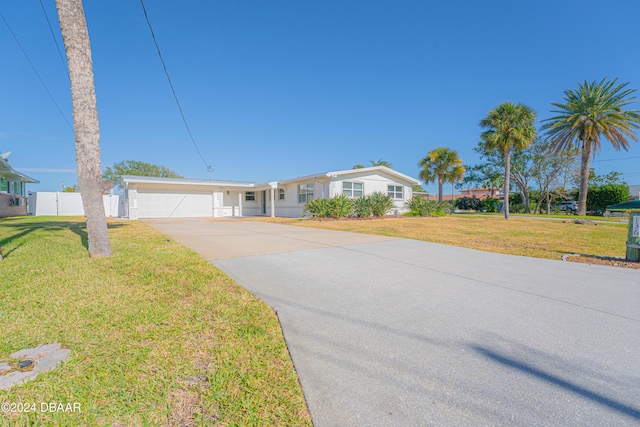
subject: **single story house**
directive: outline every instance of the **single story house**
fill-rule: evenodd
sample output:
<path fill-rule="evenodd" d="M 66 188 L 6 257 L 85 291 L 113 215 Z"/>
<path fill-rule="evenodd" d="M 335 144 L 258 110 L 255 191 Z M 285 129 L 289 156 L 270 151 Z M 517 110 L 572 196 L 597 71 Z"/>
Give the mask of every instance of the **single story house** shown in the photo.
<path fill-rule="evenodd" d="M 0 154 L 0 217 L 18 216 L 27 215 L 27 196 L 26 183 L 39 183 L 39 181 L 19 172 L 12 168 L 7 159 L 11 152 Z"/>
<path fill-rule="evenodd" d="M 421 184 L 419 180 L 383 166 L 375 166 L 366 168 L 336 171 L 265 183 L 195 179 L 184 179 L 131 176 L 123 176 L 120 184 L 124 191 L 124 216 L 131 219 L 146 218 L 203 217 L 230 217 L 259 216 L 300 217 L 307 202 L 315 198 L 325 198 L 343 194 L 353 197 L 358 197 L 376 192 L 383 192 L 392 196 L 396 212 L 404 211 L 404 202 L 412 197 L 412 186 Z"/>

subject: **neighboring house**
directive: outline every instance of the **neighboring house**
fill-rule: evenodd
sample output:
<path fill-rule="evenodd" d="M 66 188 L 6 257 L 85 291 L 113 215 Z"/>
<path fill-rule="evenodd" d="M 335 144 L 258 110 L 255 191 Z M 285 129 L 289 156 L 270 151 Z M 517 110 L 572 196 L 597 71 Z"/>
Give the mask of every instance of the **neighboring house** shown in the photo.
<path fill-rule="evenodd" d="M 124 190 L 125 217 L 132 219 L 146 218 L 197 217 L 226 217 L 259 216 L 300 217 L 307 202 L 312 199 L 332 197 L 341 194 L 357 197 L 375 192 L 384 192 L 393 198 L 396 212 L 404 211 L 404 202 L 412 197 L 412 186 L 420 184 L 420 181 L 384 166 L 329 172 L 290 179 L 265 183 L 193 179 L 158 178 L 133 176 L 122 176 L 121 186 Z"/>
<path fill-rule="evenodd" d="M 478 198 L 482 200 L 489 198 L 502 199 L 502 193 L 499 189 L 479 188 L 470 188 L 472 189 L 461 190 L 459 194 L 454 194 L 453 197 L 454 200 L 464 197 L 474 197 Z M 443 201 L 452 200 L 452 194 L 446 194 L 446 190 L 443 195 Z M 426 197 L 427 200 L 437 200 L 437 194 L 428 194 Z"/>
<path fill-rule="evenodd" d="M 629 191 L 632 198 L 633 199 L 637 200 L 640 199 L 640 185 L 629 185 Z"/>
<path fill-rule="evenodd" d="M 7 159 L 10 153 L 0 154 L 0 217 L 18 216 L 27 215 L 27 197 L 26 183 L 39 183 L 39 181 L 19 172 L 12 168 Z"/>

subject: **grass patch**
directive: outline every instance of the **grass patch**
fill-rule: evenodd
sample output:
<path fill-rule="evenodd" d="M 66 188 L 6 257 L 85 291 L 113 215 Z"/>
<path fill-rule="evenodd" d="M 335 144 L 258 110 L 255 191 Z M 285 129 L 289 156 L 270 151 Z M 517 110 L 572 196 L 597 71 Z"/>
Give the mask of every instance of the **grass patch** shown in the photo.
<path fill-rule="evenodd" d="M 45 402 L 81 403 L 81 413 L 0 413 L 0 425 L 63 426 L 230 425 L 312 425 L 305 401 L 276 317 L 270 308 L 198 255 L 141 222 L 109 221 L 109 231 L 114 251 L 110 258 L 89 259 L 86 249 L 86 232 L 82 219 L 30 217 L 0 220 L 0 243 L 6 257 L 0 264 L 0 359 L 20 349 L 56 342 L 71 350 L 71 359 L 52 371 L 41 375 L 36 380 L 0 393 L 0 402 Z"/>
<path fill-rule="evenodd" d="M 444 217 L 387 219 L 379 220 L 340 222 L 323 222 L 295 219 L 277 219 L 280 223 L 328 229 L 415 239 L 501 253 L 560 260 L 563 254 L 574 253 L 602 256 L 624 256 L 627 231 L 627 225 L 618 222 L 600 223 L 596 226 L 592 226 L 526 217 L 513 217 L 508 221 L 497 215 L 453 215 Z M 566 220 L 575 220 L 576 216 L 566 216 Z"/>

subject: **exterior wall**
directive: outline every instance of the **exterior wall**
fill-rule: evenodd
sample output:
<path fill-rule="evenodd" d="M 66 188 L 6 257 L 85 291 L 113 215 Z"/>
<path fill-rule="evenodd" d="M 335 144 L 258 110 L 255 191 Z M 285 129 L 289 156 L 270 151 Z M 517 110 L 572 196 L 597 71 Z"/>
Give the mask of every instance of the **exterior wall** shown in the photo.
<path fill-rule="evenodd" d="M 213 189 L 204 187 L 194 187 L 182 185 L 169 187 L 158 185 L 143 185 L 135 184 L 128 189 L 129 213 L 129 219 L 148 218 L 193 217 L 213 217 L 214 205 Z"/>
<path fill-rule="evenodd" d="M 343 182 L 354 182 L 363 183 L 363 189 L 365 196 L 377 192 L 381 192 L 388 195 L 388 185 L 403 186 L 402 199 L 393 199 L 395 210 L 399 213 L 406 211 L 404 208 L 405 201 L 411 199 L 413 193 L 412 186 L 378 173 L 373 174 L 369 173 L 364 173 L 360 175 L 356 174 L 346 177 L 337 177 L 331 180 L 331 196 L 340 195 L 343 190 Z"/>
<path fill-rule="evenodd" d="M 5 193 L 0 193 L 0 217 L 23 216 L 27 215 L 27 198 L 20 196 L 15 196 Z M 13 206 L 11 201 L 15 198 L 21 200 L 22 200 L 22 206 Z"/>

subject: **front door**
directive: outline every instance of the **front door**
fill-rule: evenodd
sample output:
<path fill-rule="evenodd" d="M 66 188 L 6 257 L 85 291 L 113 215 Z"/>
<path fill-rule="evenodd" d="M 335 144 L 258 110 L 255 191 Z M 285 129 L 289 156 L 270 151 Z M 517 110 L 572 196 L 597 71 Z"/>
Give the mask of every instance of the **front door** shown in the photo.
<path fill-rule="evenodd" d="M 267 194 L 266 190 L 263 190 L 262 193 L 262 214 L 265 215 L 266 215 L 266 211 L 267 205 L 266 207 L 267 201 Z"/>

